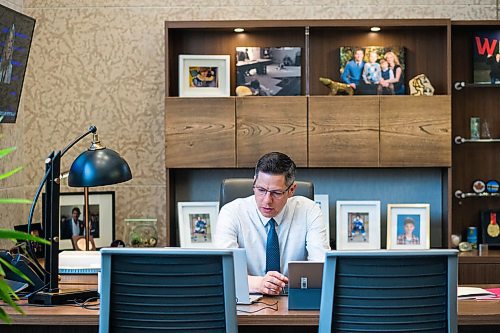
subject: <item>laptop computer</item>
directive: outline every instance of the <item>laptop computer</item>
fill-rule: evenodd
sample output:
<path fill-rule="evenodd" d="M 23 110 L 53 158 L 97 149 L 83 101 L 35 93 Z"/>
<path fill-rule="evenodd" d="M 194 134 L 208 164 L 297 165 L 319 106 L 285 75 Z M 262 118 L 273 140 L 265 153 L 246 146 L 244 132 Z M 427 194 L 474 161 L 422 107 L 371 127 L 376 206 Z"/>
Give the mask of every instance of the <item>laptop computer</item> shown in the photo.
<path fill-rule="evenodd" d="M 247 271 L 247 267 L 246 250 L 243 248 L 239 248 L 235 249 L 231 249 L 233 252 L 234 263 L 235 281 L 236 296 L 237 300 L 237 304 L 251 304 L 257 301 L 263 297 L 261 294 L 249 294 L 248 275 Z"/>

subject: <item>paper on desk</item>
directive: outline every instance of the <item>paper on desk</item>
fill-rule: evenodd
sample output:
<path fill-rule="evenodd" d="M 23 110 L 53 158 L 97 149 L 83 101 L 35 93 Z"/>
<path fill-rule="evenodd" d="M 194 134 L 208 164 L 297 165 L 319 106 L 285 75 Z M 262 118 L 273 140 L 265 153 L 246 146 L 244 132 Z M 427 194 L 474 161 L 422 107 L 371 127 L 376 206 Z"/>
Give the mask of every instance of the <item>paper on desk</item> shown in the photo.
<path fill-rule="evenodd" d="M 458 287 L 457 295 L 459 299 L 463 300 L 468 299 L 486 299 L 497 298 L 497 294 L 493 292 L 477 287 Z"/>

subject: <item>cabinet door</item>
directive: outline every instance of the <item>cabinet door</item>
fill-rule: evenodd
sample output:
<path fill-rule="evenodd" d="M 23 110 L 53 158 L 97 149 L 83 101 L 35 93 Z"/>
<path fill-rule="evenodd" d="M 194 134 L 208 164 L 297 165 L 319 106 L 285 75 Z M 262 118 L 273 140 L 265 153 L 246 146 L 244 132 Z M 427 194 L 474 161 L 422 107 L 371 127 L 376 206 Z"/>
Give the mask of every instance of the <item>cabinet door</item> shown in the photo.
<path fill-rule="evenodd" d="M 237 167 L 254 167 L 259 157 L 268 152 L 279 151 L 289 155 L 297 165 L 303 167 L 307 166 L 307 100 L 305 96 L 278 97 L 279 96 L 259 97 L 249 97 L 236 98 Z"/>
<path fill-rule="evenodd" d="M 234 98 L 166 98 L 165 133 L 166 155 L 166 168 L 200 167 L 204 168 L 223 167 L 235 167 L 235 103 Z"/>
<path fill-rule="evenodd" d="M 377 167 L 379 162 L 379 98 L 375 96 L 318 96 L 309 98 L 309 167 Z"/>
<path fill-rule="evenodd" d="M 388 166 L 435 167 L 451 167 L 451 98 L 447 95 L 439 96 L 380 96 L 380 163 L 382 167 Z"/>

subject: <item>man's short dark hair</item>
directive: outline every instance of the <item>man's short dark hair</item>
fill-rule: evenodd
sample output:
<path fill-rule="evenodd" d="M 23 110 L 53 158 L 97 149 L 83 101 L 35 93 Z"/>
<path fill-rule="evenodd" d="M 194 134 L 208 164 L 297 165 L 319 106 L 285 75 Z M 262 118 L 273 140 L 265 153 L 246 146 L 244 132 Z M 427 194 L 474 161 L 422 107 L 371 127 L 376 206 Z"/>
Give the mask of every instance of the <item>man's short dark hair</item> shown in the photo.
<path fill-rule="evenodd" d="M 257 163 L 255 170 L 255 179 L 257 179 L 259 171 L 260 172 L 273 175 L 284 175 L 286 185 L 289 186 L 295 181 L 295 173 L 296 165 L 290 157 L 285 154 L 278 152 L 272 152 L 266 154 L 261 157 Z"/>
<path fill-rule="evenodd" d="M 75 211 L 79 214 L 77 215 L 81 215 L 81 212 L 79 208 L 78 207 L 75 207 L 72 209 L 72 213 L 74 213 Z"/>

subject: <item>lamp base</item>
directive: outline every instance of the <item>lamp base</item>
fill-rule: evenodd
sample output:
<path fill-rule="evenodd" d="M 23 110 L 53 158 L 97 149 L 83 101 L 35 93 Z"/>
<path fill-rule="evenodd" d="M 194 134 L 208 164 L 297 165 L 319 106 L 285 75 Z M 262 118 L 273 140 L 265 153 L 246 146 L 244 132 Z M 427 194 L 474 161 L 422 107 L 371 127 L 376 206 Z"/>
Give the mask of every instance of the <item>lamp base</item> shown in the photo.
<path fill-rule="evenodd" d="M 65 290 L 57 292 L 46 292 L 44 291 L 38 292 L 28 297 L 28 304 L 49 305 L 58 305 L 73 302 L 77 300 L 82 301 L 92 298 L 99 298 L 99 293 L 95 290 Z"/>

